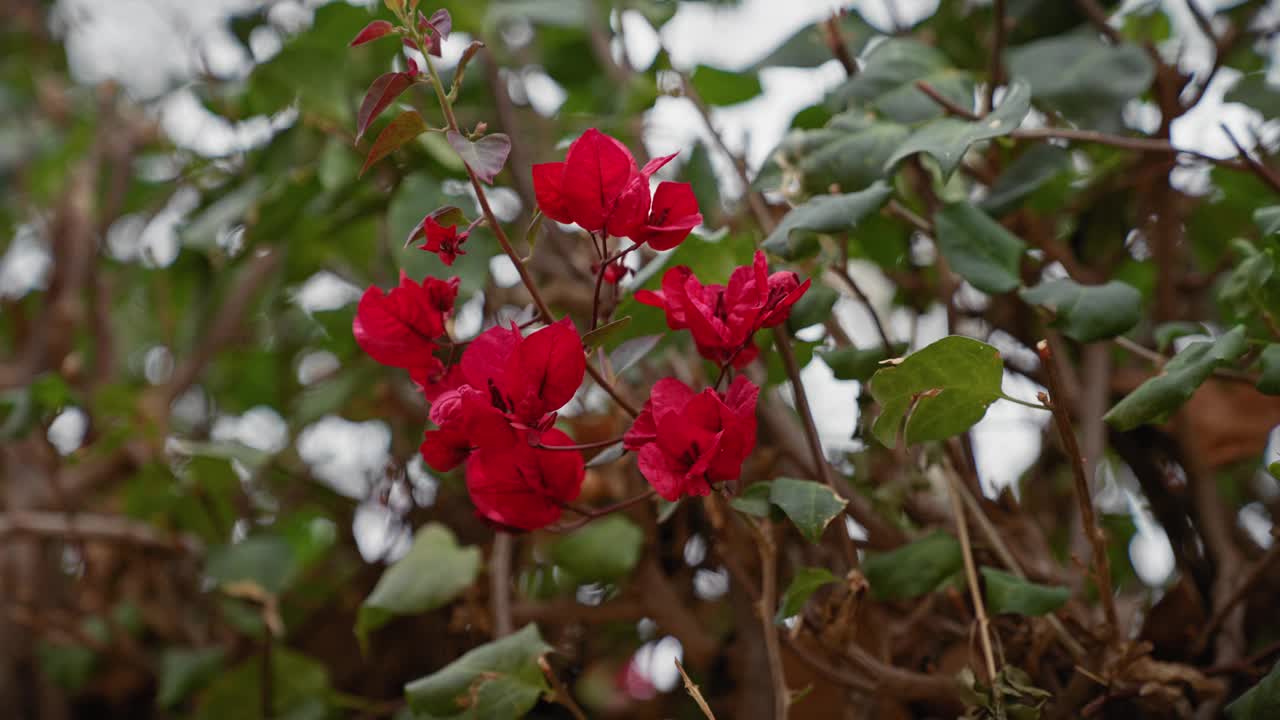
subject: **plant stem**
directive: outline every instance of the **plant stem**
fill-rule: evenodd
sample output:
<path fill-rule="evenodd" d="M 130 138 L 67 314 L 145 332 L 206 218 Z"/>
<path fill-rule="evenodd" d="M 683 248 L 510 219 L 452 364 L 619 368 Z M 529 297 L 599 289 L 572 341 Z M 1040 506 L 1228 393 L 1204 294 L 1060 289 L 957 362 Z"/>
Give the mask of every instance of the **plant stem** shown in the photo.
<path fill-rule="evenodd" d="M 571 531 L 586 525 L 592 521 L 630 507 L 651 498 L 655 493 L 654 489 L 650 489 L 641 494 L 602 508 L 588 508 L 570 505 L 565 505 L 568 509 L 584 517 L 571 523 L 547 529 L 553 532 L 561 533 Z"/>
<path fill-rule="evenodd" d="M 490 596 L 491 610 L 494 620 L 494 638 L 500 638 L 513 633 L 513 624 L 511 608 L 511 581 L 514 538 L 509 532 L 496 531 L 491 556 L 490 581 Z"/>
<path fill-rule="evenodd" d="M 961 500 L 957 488 L 958 480 L 954 473 L 945 473 L 946 483 L 955 517 L 967 580 L 978 626 L 978 632 L 989 680 L 993 681 L 997 673 L 990 633 L 990 624 L 987 616 L 977 575 L 969 533 L 965 507 Z"/>
<path fill-rule="evenodd" d="M 537 442 L 532 446 L 538 449 L 552 451 L 579 451 L 596 449 L 608 447 L 624 441 L 624 438 L 619 437 L 606 440 L 596 441 L 588 443 L 565 445 L 546 445 L 539 442 Z"/>
<path fill-rule="evenodd" d="M 701 711 L 708 720 L 715 720 L 715 716 L 702 695 L 698 687 L 689 677 L 678 658 L 673 659 L 676 667 L 683 680 L 685 688 L 688 693 L 693 699 Z"/>
<path fill-rule="evenodd" d="M 1073 472 L 1074 487 L 1084 532 L 1092 547 L 1094 573 L 1108 626 L 1107 637 L 1114 638 L 1119 630 L 1118 616 L 1113 595 L 1109 563 L 1106 552 L 1106 537 L 1098 526 L 1084 463 L 1066 406 L 1059 401 L 1062 395 L 1061 373 L 1053 353 L 1045 339 L 1037 343 L 1036 348 L 1045 368 L 1049 385 L 1050 395 L 1041 394 L 1041 401 L 1052 410 L 1062 444 L 1070 462 Z"/>
<path fill-rule="evenodd" d="M 772 524 L 766 519 L 751 527 L 756 530 L 758 548 L 761 564 L 761 592 L 756 605 L 765 641 L 766 652 L 773 688 L 775 720 L 785 720 L 790 702 L 790 693 L 787 687 L 777 626 L 774 621 L 777 591 L 777 549 L 773 534 Z"/>
<path fill-rule="evenodd" d="M 554 694 L 553 701 L 558 703 L 565 707 L 576 720 L 587 720 L 587 716 L 579 706 L 544 656 L 538 658 L 538 664 L 542 672 L 551 685 Z"/>

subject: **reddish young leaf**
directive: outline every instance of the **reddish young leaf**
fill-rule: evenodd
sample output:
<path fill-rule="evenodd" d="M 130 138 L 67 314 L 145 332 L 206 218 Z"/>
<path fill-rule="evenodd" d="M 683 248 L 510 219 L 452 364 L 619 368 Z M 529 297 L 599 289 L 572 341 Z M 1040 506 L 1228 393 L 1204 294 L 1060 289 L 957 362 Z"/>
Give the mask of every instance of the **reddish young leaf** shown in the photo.
<path fill-rule="evenodd" d="M 360 172 L 361 176 L 374 164 L 428 129 L 427 125 L 419 113 L 410 109 L 402 113 L 395 118 L 380 132 L 373 145 Z"/>
<path fill-rule="evenodd" d="M 413 83 L 413 76 L 408 73 L 393 72 L 381 75 L 372 83 L 362 101 L 357 118 L 357 130 L 356 141 L 358 142 L 374 119 Z"/>
<path fill-rule="evenodd" d="M 383 20 L 375 20 L 362 29 L 349 44 L 349 47 L 355 47 L 380 38 L 385 36 L 393 31 L 393 26 L 390 22 Z"/>
<path fill-rule="evenodd" d="M 487 184 L 491 183 L 504 166 L 511 147 L 510 138 L 503 133 L 487 135 L 474 142 L 455 131 L 448 131 L 447 138 L 449 143 L 478 178 Z"/>

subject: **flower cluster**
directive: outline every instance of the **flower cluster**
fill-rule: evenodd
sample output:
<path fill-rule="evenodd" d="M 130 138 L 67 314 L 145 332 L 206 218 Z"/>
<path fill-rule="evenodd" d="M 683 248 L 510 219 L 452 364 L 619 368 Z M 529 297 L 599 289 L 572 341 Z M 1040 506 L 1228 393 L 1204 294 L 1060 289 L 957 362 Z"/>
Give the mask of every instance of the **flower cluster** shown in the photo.
<path fill-rule="evenodd" d="M 358 344 L 377 362 L 408 370 L 429 403 L 432 429 L 427 430 L 419 451 L 431 469 L 442 472 L 465 466 L 467 490 L 479 515 L 497 527 L 533 531 L 555 522 L 579 493 L 586 472 L 580 448 L 556 424 L 559 412 L 581 388 L 587 367 L 582 337 L 568 317 L 524 335 L 517 325 L 490 327 L 468 343 L 457 363 L 445 364 L 436 354 L 447 346 L 451 363 L 459 346 L 448 339 L 447 324 L 457 297 L 459 281 L 428 278 L 417 284 L 402 274 L 400 285 L 387 292 L 371 286 L 359 303 L 353 329 Z M 629 237 L 635 245 L 666 251 L 682 242 L 702 219 L 690 185 L 665 181 L 650 191 L 650 176 L 675 156 L 660 157 L 641 167 L 621 142 L 592 129 L 573 142 L 563 162 L 536 165 L 533 170 L 538 205 L 549 219 L 576 224 L 592 236 L 599 261 L 593 268 L 601 281 L 617 284 L 628 269 L 607 253 L 609 237 Z M 656 493 L 669 500 L 709 494 L 713 487 L 736 481 L 756 441 L 756 404 L 759 390 L 745 375 L 737 375 L 724 393 L 710 387 L 699 392 L 673 377 L 659 380 L 621 443 L 636 454 L 639 469 Z M 757 253 L 752 265 L 735 269 L 727 286 L 703 285 L 686 266 L 667 271 L 660 292 L 638 291 L 638 301 L 664 308 L 670 328 L 690 330 L 699 352 L 723 366 L 744 367 L 759 354 L 751 338 L 757 330 L 783 322 L 810 284 L 789 271 L 769 274 L 764 254 Z M 462 211 L 448 206 L 428 214 L 409 236 L 448 265 L 465 252 L 461 247 L 478 221 L 463 226 Z M 445 36 L 449 28 L 433 26 L 430 37 Z"/>
<path fill-rule="evenodd" d="M 647 402 L 623 440 L 626 449 L 638 452 L 638 464 L 642 473 L 658 494 L 671 502 L 685 496 L 706 496 L 713 484 L 736 480 L 740 475 L 742 463 L 754 448 L 756 440 L 756 407 L 759 389 L 744 376 L 738 375 L 724 394 L 708 388 L 698 393 L 676 378 L 665 378 L 656 383 Z"/>
<path fill-rule="evenodd" d="M 672 249 L 703 221 L 690 184 L 664 181 L 651 196 L 649 183 L 651 176 L 674 158 L 675 154 L 655 158 L 640 168 L 631 153 L 621 142 L 593 128 L 586 131 L 569 146 L 565 161 L 534 165 L 532 169 L 537 204 L 545 216 L 562 223 L 575 224 L 589 232 L 603 232 L 615 237 L 627 237 L 637 244 L 647 244 L 657 250 Z"/>
<path fill-rule="evenodd" d="M 808 289 L 811 280 L 801 282 L 794 272 L 776 272 L 769 275 L 764 252 L 757 251 L 752 265 L 738 267 L 732 272 L 727 286 L 703 285 L 687 266 L 678 266 L 666 271 L 660 291 L 637 290 L 636 298 L 638 302 L 664 309 L 668 326 L 673 330 L 690 329 L 700 355 L 722 366 L 744 367 L 756 358 L 759 352 L 753 341 L 753 334 L 762 328 L 776 326 L 786 320 L 792 307 Z"/>

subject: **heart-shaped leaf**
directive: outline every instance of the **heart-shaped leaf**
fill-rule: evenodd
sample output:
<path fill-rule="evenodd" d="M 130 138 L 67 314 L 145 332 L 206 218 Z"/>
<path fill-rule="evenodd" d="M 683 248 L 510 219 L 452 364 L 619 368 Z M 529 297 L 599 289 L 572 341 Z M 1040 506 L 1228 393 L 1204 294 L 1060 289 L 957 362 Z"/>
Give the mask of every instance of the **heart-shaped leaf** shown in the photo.
<path fill-rule="evenodd" d="M 785 477 L 779 477 L 771 483 L 770 501 L 784 512 L 805 538 L 813 543 L 819 542 L 826 526 L 844 510 L 847 501 L 839 496 L 828 486 L 821 483 Z"/>
<path fill-rule="evenodd" d="M 873 425 L 873 434 L 888 447 L 896 446 L 898 432 L 905 420 L 905 441 L 909 444 L 944 439 L 965 431 L 984 417 L 989 405 L 1002 395 L 1003 364 L 997 349 L 965 336 L 950 336 L 937 341 L 894 364 L 886 366 L 875 373 L 870 382 L 870 392 L 883 409 Z"/>
<path fill-rule="evenodd" d="M 361 176 L 372 166 L 428 129 L 424 120 L 418 112 L 413 110 L 409 110 L 402 113 L 392 120 L 378 135 L 360 171 Z"/>
<path fill-rule="evenodd" d="M 477 177 L 487 184 L 491 184 L 494 178 L 504 166 L 511 147 L 511 142 L 508 136 L 500 133 L 487 135 L 474 142 L 454 130 L 447 133 L 448 142 Z"/>

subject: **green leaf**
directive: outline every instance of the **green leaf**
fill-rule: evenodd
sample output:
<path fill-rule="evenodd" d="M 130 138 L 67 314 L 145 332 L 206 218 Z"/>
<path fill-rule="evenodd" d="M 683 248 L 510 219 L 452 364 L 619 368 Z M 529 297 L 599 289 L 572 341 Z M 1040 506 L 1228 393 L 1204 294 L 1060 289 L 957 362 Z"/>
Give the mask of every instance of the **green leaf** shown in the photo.
<path fill-rule="evenodd" d="M 358 174 L 362 176 L 380 160 L 400 149 L 405 143 L 426 132 L 426 122 L 416 110 L 405 110 L 383 128 L 374 142 L 374 146 L 370 147 L 369 153 Z"/>
<path fill-rule="evenodd" d="M 1266 70 L 1243 75 L 1224 96 L 1224 102 L 1241 103 L 1258 112 L 1266 119 L 1273 119 L 1280 116 L 1280 87 L 1268 82 Z"/>
<path fill-rule="evenodd" d="M 817 354 L 831 369 L 835 378 L 841 380 L 855 380 L 865 383 L 880 368 L 883 361 L 892 357 L 896 357 L 905 352 L 908 346 L 901 342 L 888 351 L 882 346 L 867 348 L 848 347 L 817 350 Z"/>
<path fill-rule="evenodd" d="M 870 380 L 870 391 L 883 410 L 873 425 L 873 433 L 887 447 L 896 447 L 898 430 L 906 420 L 905 441 L 909 444 L 944 439 L 963 432 L 983 418 L 989 405 L 1002 395 L 1003 364 L 997 349 L 978 341 L 964 336 L 950 336 L 937 341 L 894 364 L 881 368 Z"/>
<path fill-rule="evenodd" d="M 553 649 L 542 640 L 536 625 L 529 624 L 518 632 L 471 650 L 438 672 L 408 683 L 405 690 L 410 705 L 416 714 L 432 718 L 463 718 L 490 719 L 523 717 L 549 688 L 537 661 Z"/>
<path fill-rule="evenodd" d="M 1126 102 L 1140 95 L 1150 87 L 1156 70 L 1146 51 L 1134 44 L 1111 45 L 1103 41 L 1095 31 L 1083 32 L 1049 38 L 1010 49 L 1005 58 L 1010 75 L 1026 79 L 1037 101 L 1061 112 L 1069 119 L 1086 126 L 1094 126 L 1111 121 Z M 1105 126 L 1099 129 L 1109 130 L 1114 128 Z"/>
<path fill-rule="evenodd" d="M 188 696 L 208 683 L 223 667 L 226 653 L 225 649 L 217 647 L 200 649 L 175 648 L 164 651 L 160 659 L 156 700 L 158 706 L 165 709 L 173 708 Z"/>
<path fill-rule="evenodd" d="M 584 527 L 558 540 L 552 548 L 552 556 L 556 563 L 584 582 L 614 582 L 627 576 L 639 561 L 644 545 L 644 532 L 624 515 L 614 514 L 588 524 Z"/>
<path fill-rule="evenodd" d="M 1156 349 L 1162 353 L 1167 349 L 1179 338 L 1194 335 L 1203 335 L 1208 333 L 1203 324 L 1197 322 L 1181 321 L 1160 324 L 1156 327 L 1153 334 L 1156 341 Z"/>
<path fill-rule="evenodd" d="M 233 544 L 210 548 L 205 570 L 207 575 L 220 586 L 246 582 L 253 583 L 268 593 L 278 595 L 291 585 L 296 578 L 299 569 L 292 546 L 283 538 L 274 534 L 258 534 Z"/>
<path fill-rule="evenodd" d="M 703 101 L 711 105 L 720 106 L 734 105 L 751 99 L 761 94 L 762 88 L 757 73 L 752 70 L 738 72 L 721 69 L 705 65 L 698 65 L 691 76 L 691 82 L 695 90 Z"/>
<path fill-rule="evenodd" d="M 623 329 L 631 322 L 632 318 L 629 316 L 624 316 L 597 328 L 585 334 L 582 338 L 582 342 L 588 351 L 592 351 L 604 345 L 610 338 Z"/>
<path fill-rule="evenodd" d="M 1256 223 L 1264 237 L 1268 237 L 1272 235 L 1280 234 L 1280 205 L 1277 205 L 1260 208 L 1253 213 L 1254 222 Z"/>
<path fill-rule="evenodd" d="M 872 109 L 894 122 L 909 124 L 941 117 L 945 111 L 915 85 L 918 80 L 926 82 L 942 95 L 960 106 L 973 108 L 973 80 L 966 73 L 952 68 L 946 56 L 937 49 L 913 39 L 894 37 L 878 44 L 862 58 L 862 69 L 830 93 L 826 103 L 834 110 L 854 109 Z"/>
<path fill-rule="evenodd" d="M 815 278 L 807 291 L 793 307 L 788 320 L 788 326 L 793 332 L 807 327 L 825 322 L 830 317 L 834 306 L 840 296 L 838 292 Z"/>
<path fill-rule="evenodd" d="M 1141 316 L 1141 294 L 1134 287 L 1119 281 L 1111 281 L 1103 285 L 1085 286 L 1067 278 L 1043 282 L 1020 293 L 1022 299 L 1028 303 L 1044 307 L 1054 313 L 1053 325 L 1061 329 L 1065 335 L 1080 342 L 1088 343 L 1121 335 L 1136 325 Z"/>
<path fill-rule="evenodd" d="M 1038 616 L 1050 613 L 1061 607 L 1069 598 L 1071 594 L 1069 588 L 1040 585 L 1003 571 L 988 567 L 982 567 L 981 572 L 984 582 L 985 590 L 984 594 L 987 610 L 994 614 L 1012 614 L 1028 616 Z"/>
<path fill-rule="evenodd" d="M 1259 360 L 1261 375 L 1257 383 L 1257 387 L 1260 392 L 1271 395 L 1280 395 L 1280 343 L 1272 343 L 1267 345 L 1261 353 Z"/>
<path fill-rule="evenodd" d="M 762 518 L 768 517 L 770 513 L 770 498 L 772 491 L 772 484 L 767 481 L 753 483 L 748 486 L 736 497 L 730 500 L 730 506 L 742 513 Z"/>
<path fill-rule="evenodd" d="M 811 233 L 833 233 L 850 230 L 868 214 L 878 211 L 892 193 L 892 189 L 884 183 L 875 183 L 871 187 L 858 192 L 840 195 L 826 195 L 815 197 L 804 204 L 792 209 L 775 228 L 763 245 L 764 249 L 785 260 L 794 260 L 809 254 L 816 248 L 815 244 L 807 241 L 805 236 Z"/>
<path fill-rule="evenodd" d="M 239 720 L 296 720 L 316 718 L 323 719 L 329 714 L 325 699 L 329 691 L 329 678 L 325 666 L 311 658 L 283 647 L 275 647 L 271 654 L 272 707 L 270 713 L 263 716 L 261 683 L 264 665 L 259 657 L 251 657 L 229 671 L 219 674 L 201 694 L 199 707 L 194 715 L 196 720 L 220 720 L 233 717 Z"/>
<path fill-rule="evenodd" d="M 939 249 L 954 271 L 979 290 L 991 294 L 1007 293 L 1021 285 L 1020 262 L 1026 247 L 1024 242 L 982 211 L 965 202 L 947 204 L 935 216 L 935 236 Z"/>
<path fill-rule="evenodd" d="M 1118 430 L 1127 431 L 1145 423 L 1160 423 L 1188 400 L 1195 391 L 1212 373 L 1214 369 L 1234 361 L 1242 356 L 1248 347 L 1243 326 L 1238 326 L 1213 341 L 1203 341 L 1192 343 L 1168 362 L 1160 374 L 1146 381 L 1117 404 L 1104 416 L 1105 420 Z"/>
<path fill-rule="evenodd" d="M 373 590 L 360 606 L 355 631 L 363 646 L 367 641 L 368 633 L 384 625 L 395 615 L 407 615 L 425 612 L 444 606 L 474 582 L 481 564 L 481 552 L 477 547 L 459 547 L 452 531 L 441 524 L 431 523 L 418 530 L 408 554 L 386 569 Z"/>
<path fill-rule="evenodd" d="M 779 600 L 777 612 L 775 616 L 775 623 L 781 625 L 785 619 L 799 613 L 813 593 L 824 586 L 840 580 L 827 569 L 819 567 L 800 567 L 796 572 L 791 582 Z"/>
<path fill-rule="evenodd" d="M 770 501 L 784 512 L 805 538 L 813 543 L 819 542 L 827 525 L 841 513 L 847 504 L 846 500 L 838 496 L 834 490 L 825 484 L 786 477 L 780 477 L 771 482 Z"/>
<path fill-rule="evenodd" d="M 1002 171 L 979 206 L 985 211 L 998 216 L 1015 208 L 1017 204 L 1056 177 L 1070 169 L 1070 152 L 1063 148 L 1048 144 L 1035 144 L 1023 152 Z"/>
<path fill-rule="evenodd" d="M 830 46 L 824 37 L 822 28 L 816 24 L 808 23 L 751 67 L 756 70 L 768 67 L 792 67 L 815 68 L 833 59 Z M 880 34 L 865 21 L 856 8 L 851 7 L 839 14 L 838 25 L 842 40 L 852 54 L 860 53 L 868 40 Z"/>
<path fill-rule="evenodd" d="M 961 547 L 954 537 L 939 530 L 921 539 L 891 551 L 880 553 L 869 553 L 864 560 L 863 569 L 873 594 L 879 600 L 909 599 L 932 592 L 961 569 L 963 561 Z"/>
<path fill-rule="evenodd" d="M 970 121 L 948 117 L 935 120 L 918 129 L 899 146 L 886 162 L 886 169 L 892 169 L 900 161 L 916 153 L 927 153 L 936 160 L 945 178 L 949 177 L 959 165 L 967 149 L 975 143 L 1009 134 L 1019 126 L 1030 108 L 1031 91 L 1029 85 L 1020 79 L 1015 79 L 1010 85 L 1000 105 L 992 112 L 980 120 Z"/>
<path fill-rule="evenodd" d="M 637 362 L 645 357 L 664 337 L 660 334 L 655 334 L 631 338 L 619 344 L 609 355 L 609 363 L 613 373 L 619 375 L 631 367 Z"/>
<path fill-rule="evenodd" d="M 1226 715 L 1232 720 L 1269 720 L 1280 716 L 1280 662 L 1277 662 L 1266 676 L 1225 708 Z"/>
<path fill-rule="evenodd" d="M 798 131 L 788 136 L 778 150 L 799 171 L 802 184 L 806 192 L 817 195 L 828 194 L 833 186 L 842 192 L 861 191 L 886 176 L 885 163 L 893 152 L 909 135 L 910 131 L 902 125 L 863 118 L 843 120 L 840 128 L 830 127 L 813 131 Z"/>

